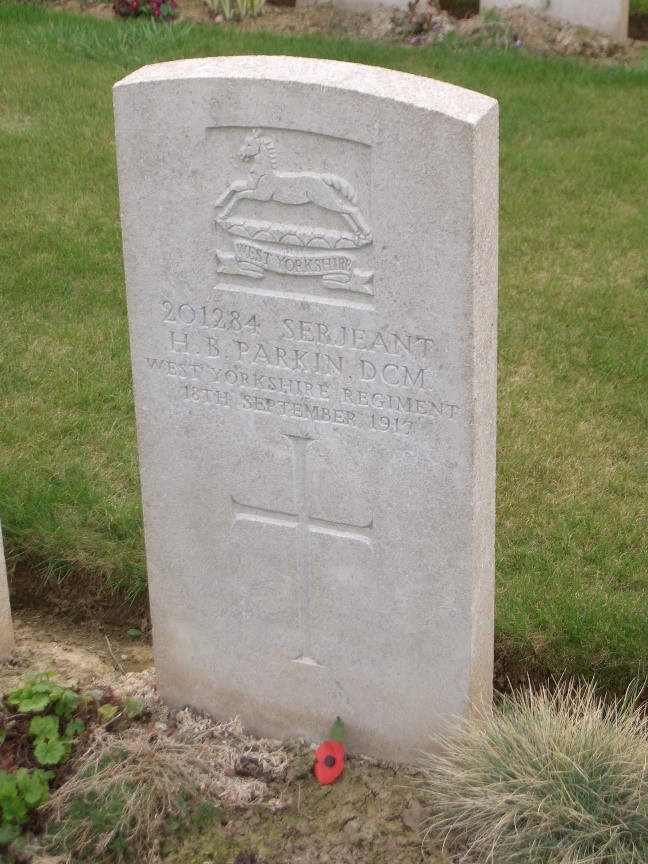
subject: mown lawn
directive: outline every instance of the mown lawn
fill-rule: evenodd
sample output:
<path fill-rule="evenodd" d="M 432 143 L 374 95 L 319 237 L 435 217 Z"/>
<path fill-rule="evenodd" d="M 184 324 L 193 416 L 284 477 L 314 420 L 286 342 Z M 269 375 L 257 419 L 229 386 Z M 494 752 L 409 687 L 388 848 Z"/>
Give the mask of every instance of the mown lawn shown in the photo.
<path fill-rule="evenodd" d="M 182 25 L 159 27 L 131 21 L 102 21 L 5 3 L 0 6 L 0 280 L 1 407 L 0 508 L 8 557 L 48 576 L 92 585 L 99 576 L 131 596 L 143 590 L 145 578 L 114 157 L 111 84 L 142 64 L 172 58 L 242 53 L 300 54 L 368 63 L 441 78 L 497 97 L 501 104 L 501 219 L 497 611 L 498 651 L 502 657 L 553 672 L 591 673 L 616 688 L 646 667 L 648 640 L 645 527 L 646 451 L 646 179 L 646 68 L 592 67 L 577 62 L 540 59 L 517 53 L 336 42 L 314 37 L 273 37 Z"/>

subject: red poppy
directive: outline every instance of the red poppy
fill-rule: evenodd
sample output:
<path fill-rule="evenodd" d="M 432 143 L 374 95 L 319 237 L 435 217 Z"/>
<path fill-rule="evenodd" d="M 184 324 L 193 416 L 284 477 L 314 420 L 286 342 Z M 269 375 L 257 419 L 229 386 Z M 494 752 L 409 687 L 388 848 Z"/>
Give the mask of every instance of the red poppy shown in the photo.
<path fill-rule="evenodd" d="M 345 750 L 343 744 L 332 739 L 320 744 L 315 753 L 315 763 L 314 770 L 315 776 L 319 783 L 325 785 L 333 783 L 341 774 L 344 769 L 344 764 Z"/>

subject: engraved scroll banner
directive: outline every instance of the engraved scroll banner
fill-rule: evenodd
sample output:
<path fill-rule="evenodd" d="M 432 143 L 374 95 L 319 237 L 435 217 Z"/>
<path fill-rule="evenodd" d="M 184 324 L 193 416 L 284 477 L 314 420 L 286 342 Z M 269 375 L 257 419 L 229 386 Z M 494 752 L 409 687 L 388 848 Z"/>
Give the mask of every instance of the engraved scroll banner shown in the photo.
<path fill-rule="evenodd" d="M 282 275 L 320 277 L 324 283 L 352 290 L 356 292 L 372 294 L 371 273 L 354 268 L 354 261 L 349 255 L 331 254 L 298 254 L 284 250 L 268 249 L 256 244 L 234 242 L 234 255 L 220 254 L 218 273 L 246 275 L 256 279 L 262 279 L 267 271 Z"/>

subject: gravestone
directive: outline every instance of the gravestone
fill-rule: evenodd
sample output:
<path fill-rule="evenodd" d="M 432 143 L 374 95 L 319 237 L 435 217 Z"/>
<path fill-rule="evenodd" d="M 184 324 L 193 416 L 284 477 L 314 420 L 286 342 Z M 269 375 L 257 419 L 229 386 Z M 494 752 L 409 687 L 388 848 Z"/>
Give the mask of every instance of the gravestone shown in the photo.
<path fill-rule="evenodd" d="M 6 657 L 13 648 L 14 642 L 7 575 L 2 537 L 2 531 L 0 525 L 0 659 Z"/>
<path fill-rule="evenodd" d="M 492 676 L 497 218 L 497 102 L 487 97 L 436 81 L 377 68 L 304 58 L 231 57 L 174 62 L 145 67 L 116 84 L 114 94 L 123 238 L 155 657 L 161 694 L 172 705 L 188 704 L 222 718 L 237 714 L 257 734 L 322 740 L 336 715 L 344 718 L 349 749 L 396 761 L 411 761 L 457 718 L 490 701 Z"/>
<path fill-rule="evenodd" d="M 563 19 L 577 25 L 587 27 L 598 30 L 618 39 L 625 39 L 628 35 L 629 9 L 629 0 L 549 0 L 493 0 L 480 0 L 480 13 L 492 9 L 500 9 L 520 5 L 546 12 L 553 17 Z"/>

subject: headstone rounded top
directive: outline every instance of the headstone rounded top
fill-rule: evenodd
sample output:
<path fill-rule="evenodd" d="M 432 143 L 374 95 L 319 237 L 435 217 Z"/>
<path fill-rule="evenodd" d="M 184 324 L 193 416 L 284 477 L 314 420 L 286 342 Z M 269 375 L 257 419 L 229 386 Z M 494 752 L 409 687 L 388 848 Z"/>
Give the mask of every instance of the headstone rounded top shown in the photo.
<path fill-rule="evenodd" d="M 497 102 L 446 83 L 374 67 L 316 59 L 248 56 L 190 60 L 145 67 L 119 83 L 114 94 L 124 252 L 157 680 L 164 700 L 222 716 L 238 715 L 257 734 L 320 740 L 332 717 L 345 716 L 346 748 L 383 759 L 415 761 L 432 736 L 443 737 L 455 718 L 492 699 L 493 622 L 497 240 Z"/>
<path fill-rule="evenodd" d="M 374 66 L 322 59 L 262 55 L 258 56 L 235 56 L 191 59 L 148 65 L 134 72 L 115 84 L 115 89 L 138 84 L 201 79 L 231 79 L 288 82 L 334 88 L 409 104 L 419 108 L 435 111 L 470 124 L 475 124 L 498 104 L 495 99 L 476 92 L 437 80 Z"/>

